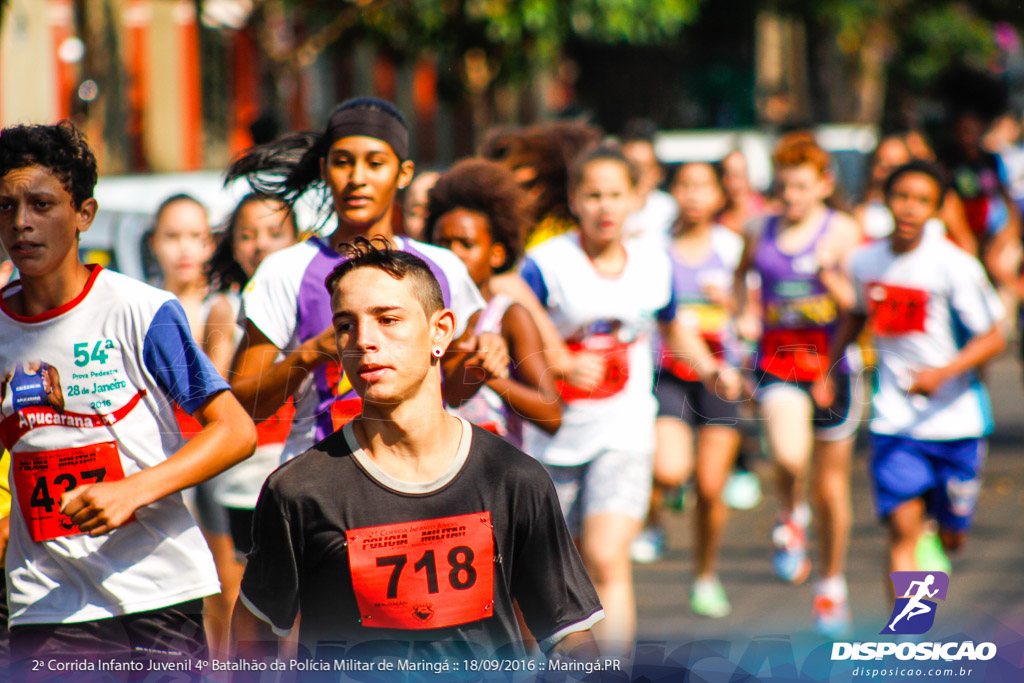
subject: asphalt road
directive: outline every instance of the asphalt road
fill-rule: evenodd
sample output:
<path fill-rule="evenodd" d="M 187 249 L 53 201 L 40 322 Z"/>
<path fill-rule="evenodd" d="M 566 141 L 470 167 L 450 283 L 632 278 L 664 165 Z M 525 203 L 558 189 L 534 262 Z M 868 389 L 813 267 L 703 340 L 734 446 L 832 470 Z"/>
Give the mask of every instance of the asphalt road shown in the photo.
<path fill-rule="evenodd" d="M 689 680 L 783 680 L 778 672 L 785 671 L 785 653 L 778 662 L 782 669 L 772 669 L 770 660 L 762 662 L 760 678 L 736 678 L 735 663 L 765 642 L 792 649 L 797 671 L 809 651 L 831 644 L 813 631 L 811 613 L 813 574 L 804 585 L 794 586 L 777 581 L 771 572 L 769 537 L 775 514 L 775 501 L 766 483 L 764 499 L 755 510 L 730 513 L 719 572 L 733 607 L 732 614 L 722 619 L 700 618 L 690 612 L 688 594 L 693 575 L 691 513 L 686 511 L 667 514 L 668 542 L 665 559 L 654 564 L 635 566 L 638 607 L 638 647 L 656 660 L 660 652 L 704 641 L 720 641 L 718 664 L 698 675 L 694 673 Z M 941 640 L 959 635 L 962 639 L 991 640 L 999 645 L 999 658 L 1016 672 L 952 679 L 959 680 L 1024 680 L 1024 551 L 1024 392 L 1018 360 L 1007 355 L 986 370 L 996 424 L 984 473 L 982 493 L 968 545 L 954 561 L 947 599 L 941 603 L 928 638 Z M 890 613 L 885 572 L 886 533 L 874 516 L 868 479 L 866 443 L 862 438 L 856 453 L 853 476 L 854 520 L 847 575 L 854 621 L 853 640 L 885 640 L 878 635 Z M 764 484 L 771 471 L 766 460 L 757 463 Z M 824 676 L 820 680 L 860 680 L 852 675 Z M 756 663 L 746 673 L 757 674 Z"/>

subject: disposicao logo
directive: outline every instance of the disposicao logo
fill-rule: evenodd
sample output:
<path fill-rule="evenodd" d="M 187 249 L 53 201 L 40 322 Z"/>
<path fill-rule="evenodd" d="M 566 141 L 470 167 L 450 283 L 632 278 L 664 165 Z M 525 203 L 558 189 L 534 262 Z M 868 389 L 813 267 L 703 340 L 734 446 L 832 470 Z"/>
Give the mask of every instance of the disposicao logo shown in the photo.
<path fill-rule="evenodd" d="M 887 624 L 879 634 L 896 634 L 911 635 L 924 634 L 933 626 L 937 605 L 936 600 L 945 600 L 949 584 L 948 574 L 937 571 L 905 571 L 891 573 L 890 577 L 895 590 L 896 599 L 892 614 Z"/>
<path fill-rule="evenodd" d="M 945 600 L 949 584 L 949 578 L 945 573 L 936 571 L 915 571 L 911 572 L 895 572 L 890 575 L 897 596 L 893 611 L 880 635 L 917 635 L 926 633 L 933 626 L 937 607 L 937 600 Z M 990 642 L 975 643 L 971 641 L 952 642 L 855 642 L 834 642 L 831 655 L 831 660 L 879 660 L 892 655 L 901 660 L 939 660 L 948 661 L 965 660 L 972 661 L 992 659 L 997 653 L 996 646 Z"/>

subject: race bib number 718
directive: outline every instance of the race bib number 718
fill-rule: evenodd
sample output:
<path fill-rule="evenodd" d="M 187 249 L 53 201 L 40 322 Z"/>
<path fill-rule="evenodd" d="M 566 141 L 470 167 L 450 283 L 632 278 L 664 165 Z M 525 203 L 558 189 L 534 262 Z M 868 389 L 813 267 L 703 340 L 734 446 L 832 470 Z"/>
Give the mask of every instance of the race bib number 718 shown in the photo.
<path fill-rule="evenodd" d="M 490 512 L 481 512 L 458 516 L 361 528 L 346 532 L 352 581 L 364 628 L 427 629 L 454 626 L 490 617 L 493 613 L 494 549 Z"/>

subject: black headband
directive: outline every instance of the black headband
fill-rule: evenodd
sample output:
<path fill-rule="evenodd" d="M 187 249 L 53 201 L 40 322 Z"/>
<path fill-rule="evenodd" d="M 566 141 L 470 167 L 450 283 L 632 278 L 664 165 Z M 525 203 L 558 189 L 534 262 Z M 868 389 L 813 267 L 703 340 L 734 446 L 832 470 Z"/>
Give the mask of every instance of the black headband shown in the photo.
<path fill-rule="evenodd" d="M 360 107 L 351 107 L 335 111 L 329 119 L 325 135 L 328 146 L 342 138 L 352 136 L 363 136 L 378 139 L 388 144 L 400 160 L 407 160 L 409 151 L 409 134 L 405 124 L 383 109 Z"/>

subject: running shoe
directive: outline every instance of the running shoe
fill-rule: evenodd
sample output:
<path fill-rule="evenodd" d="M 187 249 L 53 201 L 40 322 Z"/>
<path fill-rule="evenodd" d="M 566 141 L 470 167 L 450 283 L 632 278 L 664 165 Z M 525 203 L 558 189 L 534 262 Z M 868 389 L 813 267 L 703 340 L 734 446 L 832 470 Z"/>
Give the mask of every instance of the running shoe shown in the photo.
<path fill-rule="evenodd" d="M 718 577 L 711 578 L 699 578 L 694 582 L 691 592 L 690 601 L 693 612 L 700 616 L 715 618 L 722 618 L 731 613 L 731 605 L 728 600 L 726 593 Z"/>
<path fill-rule="evenodd" d="M 926 529 L 919 537 L 915 547 L 914 559 L 918 571 L 938 571 L 951 574 L 951 562 L 945 552 L 938 534 L 934 529 Z"/>
<path fill-rule="evenodd" d="M 807 579 L 811 568 L 811 562 L 807 552 L 806 532 L 804 527 L 790 519 L 776 525 L 772 533 L 773 557 L 773 570 L 779 579 L 795 584 L 801 584 Z"/>
<path fill-rule="evenodd" d="M 755 473 L 748 471 L 736 471 L 728 478 L 723 491 L 723 499 L 730 508 L 740 510 L 750 510 L 756 508 L 762 500 L 762 493 L 759 478 Z"/>
<path fill-rule="evenodd" d="M 825 594 L 819 594 L 814 597 L 813 606 L 813 616 L 816 630 L 823 635 L 831 639 L 841 638 L 849 635 L 852 629 L 852 620 L 847 598 L 831 597 Z"/>
<path fill-rule="evenodd" d="M 665 538 L 665 531 L 661 527 L 648 527 L 644 528 L 632 542 L 630 546 L 630 556 L 634 562 L 645 564 L 653 563 L 661 560 L 664 556 Z"/>

